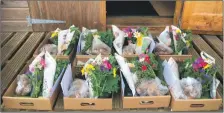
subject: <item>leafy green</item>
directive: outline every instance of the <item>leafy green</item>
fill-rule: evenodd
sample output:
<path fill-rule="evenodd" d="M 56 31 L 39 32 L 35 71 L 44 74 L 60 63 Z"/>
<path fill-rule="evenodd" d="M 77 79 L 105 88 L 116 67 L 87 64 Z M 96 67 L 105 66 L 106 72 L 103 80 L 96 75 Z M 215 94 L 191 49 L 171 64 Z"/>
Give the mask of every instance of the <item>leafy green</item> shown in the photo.
<path fill-rule="evenodd" d="M 66 68 L 69 62 L 70 61 L 63 59 L 65 60 L 59 59 L 57 59 L 56 62 L 57 63 L 56 70 L 54 78 L 54 80 L 53 85 L 55 83 L 59 76 L 62 72 L 62 70 Z"/>
<path fill-rule="evenodd" d="M 85 53 L 90 47 L 91 49 L 93 38 L 93 37 L 92 33 L 88 33 L 88 34 L 85 39 L 85 46 L 82 51 L 82 53 Z"/>
<path fill-rule="evenodd" d="M 110 30 L 108 30 L 105 32 L 101 32 L 97 33 L 100 35 L 100 40 L 110 47 L 111 49 L 113 45 L 114 36 L 112 32 L 112 30 L 108 29 Z"/>
<path fill-rule="evenodd" d="M 44 75 L 43 70 L 36 69 L 34 73 L 34 75 L 30 75 L 29 77 L 30 77 L 32 83 L 32 87 L 33 87 L 31 92 L 31 96 L 32 98 L 36 98 L 39 97 L 40 91 L 41 93 L 41 88 L 43 87 L 41 87 L 43 84 L 43 77 Z"/>

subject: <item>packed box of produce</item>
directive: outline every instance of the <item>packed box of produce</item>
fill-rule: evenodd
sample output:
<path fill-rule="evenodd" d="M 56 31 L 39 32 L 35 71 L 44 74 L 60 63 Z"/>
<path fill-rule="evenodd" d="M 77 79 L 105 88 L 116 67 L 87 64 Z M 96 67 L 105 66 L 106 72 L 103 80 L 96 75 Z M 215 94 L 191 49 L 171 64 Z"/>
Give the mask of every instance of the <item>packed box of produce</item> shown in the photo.
<path fill-rule="evenodd" d="M 168 87 L 164 80 L 162 73 L 162 67 L 161 62 L 157 61 L 155 55 L 151 53 L 149 54 L 141 54 L 137 57 L 131 57 L 125 58 L 117 54 L 115 54 L 115 58 L 116 58 L 122 73 L 122 93 L 123 108 L 154 108 L 169 107 L 170 102 L 171 98 Z"/>
<path fill-rule="evenodd" d="M 165 60 L 163 63 L 164 69 L 163 73 L 165 80 L 169 87 L 172 97 L 171 106 L 171 110 L 174 111 L 206 111 L 219 110 L 220 107 L 222 102 L 222 99 L 220 95 L 217 91 L 217 88 L 220 82 L 216 77 L 217 72 L 219 67 L 218 68 L 215 64 L 215 60 L 213 57 L 202 51 L 200 57 L 196 59 L 195 58 L 182 60 L 183 61 L 175 61 L 172 57 L 168 60 Z"/>
<path fill-rule="evenodd" d="M 100 54 L 96 56 L 92 56 L 92 58 L 86 57 L 76 57 L 75 62 L 68 73 L 66 73 L 61 82 L 61 85 L 63 93 L 64 105 L 64 109 L 69 110 L 112 110 L 112 100 L 113 94 L 118 92 L 119 90 L 120 92 L 120 76 L 118 68 L 117 69 L 118 65 L 115 58 L 112 56 L 104 56 L 104 57 Z"/>
<path fill-rule="evenodd" d="M 35 57 L 44 50 L 48 51 L 52 56 L 58 56 L 66 58 L 72 60 L 72 58 L 76 52 L 76 49 L 80 35 L 80 31 L 79 28 L 73 25 L 68 28 L 70 29 L 62 30 L 58 28 L 55 31 L 51 32 L 51 35 L 47 35 L 47 36 L 36 50 L 34 54 L 34 58 Z"/>
<path fill-rule="evenodd" d="M 45 52 L 41 52 L 33 61 L 28 63 L 9 87 L 6 92 L 3 96 L 3 103 L 5 107 L 5 108 L 20 109 L 24 109 L 43 110 L 52 110 L 52 108 L 57 97 L 60 89 L 60 82 L 63 76 L 69 62 L 68 59 L 57 58 L 57 56 L 55 60 L 47 51 Z"/>

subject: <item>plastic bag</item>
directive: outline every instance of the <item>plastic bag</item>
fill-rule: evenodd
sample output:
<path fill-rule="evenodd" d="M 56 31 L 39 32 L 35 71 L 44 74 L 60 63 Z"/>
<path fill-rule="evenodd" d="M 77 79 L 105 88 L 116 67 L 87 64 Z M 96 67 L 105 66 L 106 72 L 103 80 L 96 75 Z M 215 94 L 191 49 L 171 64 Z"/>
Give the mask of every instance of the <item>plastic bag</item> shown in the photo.
<path fill-rule="evenodd" d="M 124 46 L 123 51 L 123 55 L 131 55 L 135 53 L 135 49 L 136 45 L 131 43 L 126 46 Z"/>
<path fill-rule="evenodd" d="M 147 37 L 143 37 L 142 44 L 142 46 L 136 46 L 136 50 L 135 48 L 136 54 L 140 54 L 145 53 L 145 52 L 148 48 L 151 42 L 152 42 L 151 38 Z"/>
<path fill-rule="evenodd" d="M 56 62 L 54 58 L 46 51 L 45 55 L 45 59 L 46 67 L 44 69 L 44 74 L 43 87 L 43 91 L 42 93 L 43 97 L 48 97 L 46 98 L 50 97 L 51 88 L 53 87 L 54 78 L 56 70 Z"/>
<path fill-rule="evenodd" d="M 166 26 L 165 30 L 158 36 L 160 37 L 157 37 L 158 39 L 159 40 L 165 44 L 166 46 L 170 46 L 171 44 L 171 40 L 169 32 L 169 26 Z"/>
<path fill-rule="evenodd" d="M 111 52 L 111 48 L 101 41 L 99 38 L 95 37 L 94 38 L 92 44 L 92 53 L 93 55 L 97 55 L 101 53 L 101 54 L 106 55 L 110 54 Z"/>
<path fill-rule="evenodd" d="M 182 91 L 180 80 L 176 75 L 174 70 L 177 70 L 173 68 L 175 67 L 171 68 L 173 67 L 165 60 L 162 65 L 164 66 L 163 75 L 167 84 L 168 84 L 170 90 L 172 94 L 175 99 L 184 99 L 188 98 L 184 95 L 183 89 Z"/>
<path fill-rule="evenodd" d="M 85 80 L 79 79 L 75 79 L 72 83 L 69 90 L 68 95 L 69 93 L 69 97 L 78 98 L 88 98 L 89 97 L 88 86 L 87 82 Z"/>
<path fill-rule="evenodd" d="M 187 97 L 187 98 L 191 99 L 200 98 L 201 96 L 202 91 L 202 87 L 201 82 L 196 80 L 196 79 L 189 77 L 185 78 L 182 78 L 181 81 L 181 86 L 184 92 L 184 93 Z"/>
<path fill-rule="evenodd" d="M 172 47 L 171 49 L 170 47 L 165 45 L 163 42 L 159 42 L 158 44 L 157 42 L 154 50 L 156 55 L 166 55 L 167 54 L 168 55 L 173 53 Z"/>
<path fill-rule="evenodd" d="M 211 98 L 215 99 L 217 95 L 216 94 L 217 90 L 216 92 L 218 86 L 220 82 L 219 80 L 214 77 L 211 79 L 213 79 L 212 84 L 210 86 L 210 94 Z"/>
<path fill-rule="evenodd" d="M 79 41 L 77 47 L 77 53 L 79 53 L 84 49 L 86 41 L 85 42 L 86 37 L 89 33 L 93 33 L 97 32 L 97 29 L 90 29 L 90 30 L 84 27 L 82 27 L 82 33 L 80 35 Z"/>
<path fill-rule="evenodd" d="M 125 59 L 121 56 L 115 53 L 115 57 L 121 69 L 120 69 L 124 76 L 129 86 L 129 87 L 132 91 L 133 96 L 135 96 L 136 92 L 133 78 L 133 75 L 130 70 L 128 65 L 125 61 Z"/>
<path fill-rule="evenodd" d="M 125 38 L 124 35 L 125 37 L 125 33 L 116 26 L 114 25 L 112 25 L 112 30 L 115 37 L 115 40 L 113 41 L 113 45 L 116 50 L 120 56 L 121 54 L 122 56 L 122 51 Z"/>
<path fill-rule="evenodd" d="M 70 28 L 75 27 L 73 24 L 69 29 L 60 31 L 58 35 L 58 53 L 59 55 L 64 54 L 62 52 L 66 50 L 67 50 L 68 47 L 72 39 L 75 32 L 76 31 L 72 31 L 72 33 Z"/>
<path fill-rule="evenodd" d="M 139 80 L 139 84 L 136 85 L 136 92 L 141 96 L 159 96 L 167 94 L 169 90 L 168 91 L 168 87 L 162 85 L 160 79 L 156 77 L 155 79 L 148 80 L 142 79 L 140 82 Z"/>
<path fill-rule="evenodd" d="M 32 86 L 31 80 L 29 78 L 26 74 L 21 74 L 23 75 L 18 75 L 17 78 L 17 83 L 16 92 L 15 90 L 16 95 L 23 96 L 25 96 L 31 92 Z"/>
<path fill-rule="evenodd" d="M 46 51 L 47 51 L 52 55 L 57 55 L 57 45 L 53 44 L 45 44 L 40 50 L 39 52 Z"/>

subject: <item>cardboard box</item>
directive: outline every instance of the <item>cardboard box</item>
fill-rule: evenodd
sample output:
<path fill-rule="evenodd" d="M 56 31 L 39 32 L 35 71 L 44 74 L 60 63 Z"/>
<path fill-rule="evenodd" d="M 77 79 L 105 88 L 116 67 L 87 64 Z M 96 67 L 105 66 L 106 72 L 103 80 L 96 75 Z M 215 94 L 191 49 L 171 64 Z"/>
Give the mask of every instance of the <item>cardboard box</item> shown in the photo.
<path fill-rule="evenodd" d="M 77 40 L 75 44 L 72 44 L 73 49 L 72 50 L 69 55 L 55 55 L 52 57 L 56 57 L 56 56 L 60 58 L 62 57 L 70 60 L 71 62 L 74 55 L 75 54 L 77 49 L 76 50 L 77 46 L 78 41 Z M 47 35 L 45 38 L 35 51 L 33 57 L 36 57 L 39 53 L 40 49 L 46 44 L 52 44 L 52 42 L 50 40 L 50 35 Z"/>
<path fill-rule="evenodd" d="M 123 101 L 123 108 L 168 108 L 170 104 L 171 98 L 170 92 L 168 95 L 160 96 L 151 96 L 135 97 L 126 97 L 125 98 L 124 93 L 122 93 Z M 165 60 L 165 59 L 167 60 L 171 57 L 178 61 L 183 61 L 185 59 L 190 58 L 193 56 L 191 55 L 159 55 L 160 59 Z M 138 56 L 136 55 L 125 55 L 124 57 L 128 59 Z M 122 92 L 123 92 L 124 88 L 122 85 Z"/>
<path fill-rule="evenodd" d="M 167 94 L 169 95 L 159 96 L 144 96 L 128 97 L 124 96 L 124 88 L 127 86 L 124 86 L 124 83 L 120 83 L 122 84 L 122 96 L 123 108 L 168 108 L 170 104 L 171 97 L 169 93 Z M 123 82 L 123 77 L 121 77 L 122 79 Z"/>
<path fill-rule="evenodd" d="M 172 96 L 171 103 L 171 111 L 206 111 L 219 110 L 220 107 L 222 102 L 222 99 L 219 93 L 217 91 L 217 98 L 215 99 L 186 99 L 188 100 L 180 99 L 174 99 L 172 95 L 172 91 L 171 93 L 171 98 Z M 190 57 L 186 56 L 182 55 L 184 56 L 181 56 L 173 57 L 176 61 L 181 62 L 186 59 Z M 169 57 L 170 56 L 164 56 L 160 58 L 163 59 L 167 59 L 168 61 Z"/>
<path fill-rule="evenodd" d="M 17 84 L 17 79 L 15 79 L 6 91 L 4 95 L 3 96 L 3 103 L 5 108 L 14 109 L 24 109 L 41 110 L 53 110 L 53 106 L 56 100 L 60 90 L 60 82 L 65 71 L 65 68 L 64 71 L 61 72 L 61 74 L 58 78 L 55 85 L 53 86 L 55 89 L 53 93 L 52 91 L 52 96 L 49 98 L 40 97 L 36 98 L 26 97 L 19 97 L 15 96 L 15 91 Z M 30 63 L 27 63 L 27 64 L 20 73 L 21 74 L 22 74 L 27 70 Z"/>
<path fill-rule="evenodd" d="M 97 99 L 91 98 L 77 98 L 63 97 L 64 105 L 64 109 L 67 110 L 112 110 L 112 101 L 113 95 L 112 93 L 112 98 L 95 98 Z M 74 78 L 76 77 L 78 73 L 81 73 L 81 68 L 84 66 L 82 65 L 77 66 L 77 62 L 80 61 L 84 63 L 90 58 L 94 58 L 97 56 L 93 55 L 89 55 L 91 56 L 85 55 L 77 55 L 75 60 L 74 60 L 72 69 L 73 77 Z M 72 81 L 73 83 L 73 80 Z"/>
<path fill-rule="evenodd" d="M 218 92 L 217 93 L 217 98 L 215 99 L 189 99 L 185 100 L 181 99 L 174 99 L 172 95 L 171 107 L 171 111 L 210 111 L 219 110 L 220 107 L 222 103 L 222 98 Z"/>

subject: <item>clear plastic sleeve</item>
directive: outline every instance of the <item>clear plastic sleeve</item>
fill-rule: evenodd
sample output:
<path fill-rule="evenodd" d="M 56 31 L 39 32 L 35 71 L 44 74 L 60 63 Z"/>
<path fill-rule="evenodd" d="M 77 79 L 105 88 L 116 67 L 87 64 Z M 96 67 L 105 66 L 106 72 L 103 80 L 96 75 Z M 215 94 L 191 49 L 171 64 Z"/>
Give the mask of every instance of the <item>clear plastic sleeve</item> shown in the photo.
<path fill-rule="evenodd" d="M 31 92 L 32 86 L 31 81 L 27 75 L 25 74 L 20 74 L 22 75 L 18 75 L 17 78 L 17 83 L 16 92 L 15 90 L 16 95 L 23 96 L 25 96 Z"/>
<path fill-rule="evenodd" d="M 52 55 L 57 55 L 57 48 L 58 50 L 57 45 L 53 44 L 46 44 L 40 49 L 39 53 L 43 51 L 47 51 Z"/>
<path fill-rule="evenodd" d="M 182 78 L 181 81 L 181 86 L 185 95 L 186 95 L 188 99 L 191 99 L 200 98 L 202 93 L 202 87 L 201 82 L 196 80 L 196 79 L 189 77 L 185 78 Z"/>
<path fill-rule="evenodd" d="M 101 41 L 99 38 L 95 37 L 94 38 L 92 44 L 92 53 L 93 55 L 97 55 L 101 53 L 103 55 L 107 55 L 111 53 L 111 48 Z"/>
<path fill-rule="evenodd" d="M 122 56 L 122 51 L 125 38 L 124 35 L 125 37 L 125 33 L 116 26 L 114 25 L 112 25 L 112 30 L 115 37 L 115 40 L 113 41 L 113 45 L 116 50 L 120 56 L 121 54 Z"/>
<path fill-rule="evenodd" d="M 69 97 L 76 98 L 88 98 L 89 96 L 88 85 L 86 81 L 81 79 L 75 79 L 72 83 L 69 90 L 68 95 L 69 93 Z"/>
<path fill-rule="evenodd" d="M 160 43 L 156 43 L 155 50 L 154 48 L 155 54 L 159 55 L 163 55 L 167 54 L 168 55 L 173 53 L 173 52 L 172 48 L 171 48 L 163 43 L 164 42 L 158 42 Z"/>

